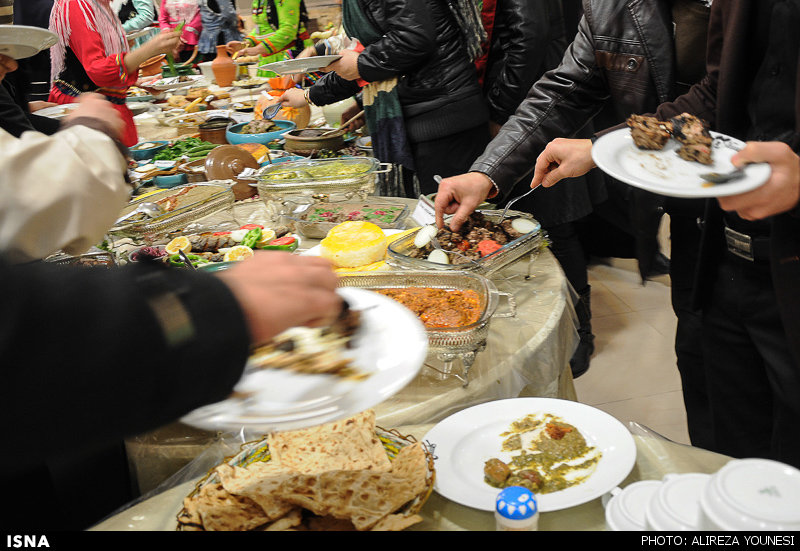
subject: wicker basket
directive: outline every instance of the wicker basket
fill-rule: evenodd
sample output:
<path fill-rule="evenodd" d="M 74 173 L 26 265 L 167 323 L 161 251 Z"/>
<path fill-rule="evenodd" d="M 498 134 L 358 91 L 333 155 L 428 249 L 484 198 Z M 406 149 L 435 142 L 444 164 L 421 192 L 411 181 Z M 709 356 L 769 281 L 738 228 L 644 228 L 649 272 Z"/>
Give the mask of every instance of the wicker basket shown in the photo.
<path fill-rule="evenodd" d="M 246 467 L 257 462 L 267 462 L 271 460 L 271 456 L 267 439 L 245 443 L 239 453 L 223 462 L 232 466 Z M 423 490 L 400 510 L 395 512 L 408 516 L 416 514 L 421 510 L 433 491 L 435 479 L 434 456 L 423 442 L 422 445 L 426 457 L 427 467 L 426 483 Z M 381 441 L 390 460 L 394 459 L 400 449 L 417 442 L 413 436 L 400 434 L 396 429 L 388 430 L 376 426 L 376 434 Z M 205 477 L 198 482 L 193 491 L 186 497 L 193 497 L 205 484 L 214 484 L 219 482 L 219 478 L 215 471 L 216 467 L 208 472 Z M 197 527 L 193 525 L 189 527 L 183 521 L 186 516 L 186 512 L 183 508 L 177 515 L 177 531 L 191 530 L 197 532 Z"/>

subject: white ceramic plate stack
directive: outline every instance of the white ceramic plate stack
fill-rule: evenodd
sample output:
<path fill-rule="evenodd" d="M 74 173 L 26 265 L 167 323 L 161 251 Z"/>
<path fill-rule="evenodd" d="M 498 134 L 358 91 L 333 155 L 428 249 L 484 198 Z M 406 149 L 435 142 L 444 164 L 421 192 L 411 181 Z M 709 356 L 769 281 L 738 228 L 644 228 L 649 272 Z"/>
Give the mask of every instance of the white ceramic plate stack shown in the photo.
<path fill-rule="evenodd" d="M 654 480 L 646 480 L 632 483 L 623 489 L 617 488 L 611 492 L 610 497 L 605 506 L 606 525 L 609 530 L 616 531 L 646 531 L 646 514 L 647 506 L 653 496 L 662 485 L 662 481 Z"/>
<path fill-rule="evenodd" d="M 661 485 L 655 492 L 647 504 L 645 516 L 646 529 L 650 531 L 695 531 L 699 529 L 700 519 L 700 498 L 711 475 L 700 473 L 685 473 L 683 474 L 672 474 L 665 476 Z"/>
<path fill-rule="evenodd" d="M 778 462 L 762 459 L 741 459 L 731 461 L 713 475 L 706 486 L 701 498 L 701 508 L 700 529 L 707 530 L 750 531 L 800 531 L 800 469 Z"/>

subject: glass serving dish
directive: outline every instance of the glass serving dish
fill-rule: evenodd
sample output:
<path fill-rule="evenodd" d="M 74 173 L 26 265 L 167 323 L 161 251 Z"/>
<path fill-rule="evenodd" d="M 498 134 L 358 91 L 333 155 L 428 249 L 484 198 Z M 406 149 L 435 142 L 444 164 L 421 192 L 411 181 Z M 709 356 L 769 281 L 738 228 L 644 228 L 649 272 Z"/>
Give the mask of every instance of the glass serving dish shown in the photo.
<path fill-rule="evenodd" d="M 371 222 L 384 229 L 404 229 L 409 206 L 399 203 L 383 202 L 379 201 L 351 202 L 345 202 L 323 202 L 298 205 L 288 214 L 284 216 L 286 225 L 292 225 L 296 231 L 306 237 L 314 239 L 323 239 L 333 227 L 346 220 L 361 220 Z M 325 221 L 326 213 L 331 213 L 330 221 Z"/>
<path fill-rule="evenodd" d="M 475 359 L 476 354 L 485 348 L 490 322 L 493 317 L 516 317 L 516 302 L 512 294 L 498 291 L 493 282 L 480 274 L 462 271 L 402 270 L 396 271 L 339 273 L 339 287 L 355 287 L 369 290 L 419 287 L 454 290 L 472 290 L 478 294 L 480 302 L 480 316 L 476 322 L 467 326 L 451 328 L 425 328 L 429 341 L 429 354 L 444 362 L 442 373 L 446 376 L 455 376 L 463 382 L 465 387 L 469 382 L 469 371 Z M 498 312 L 501 296 L 506 298 L 508 311 Z M 453 370 L 456 359 L 461 360 L 462 372 L 458 373 Z"/>
<path fill-rule="evenodd" d="M 165 209 L 165 213 L 154 218 L 143 217 L 125 221 L 111 228 L 109 234 L 136 239 L 151 240 L 158 236 L 181 230 L 190 224 L 206 216 L 227 209 L 233 210 L 234 194 L 230 186 L 221 184 L 207 183 L 194 183 L 163 190 L 134 199 L 120 213 L 120 218 L 136 209 L 138 205 L 144 202 L 151 202 L 159 204 Z"/>
<path fill-rule="evenodd" d="M 396 268 L 417 270 L 458 271 L 466 271 L 487 275 L 491 274 L 526 255 L 536 251 L 542 246 L 544 242 L 540 224 L 529 214 L 517 211 L 509 210 L 506 216 L 507 220 L 520 217 L 526 218 L 536 223 L 536 229 L 506 244 L 493 253 L 477 260 L 473 263 L 453 264 L 441 264 L 424 259 L 411 257 L 407 254 L 416 248 L 414 243 L 416 231 L 409 234 L 389 244 L 387 252 L 387 263 Z M 481 213 L 489 220 L 493 222 L 499 221 L 502 215 L 502 210 L 482 210 Z"/>
<path fill-rule="evenodd" d="M 283 205 L 283 213 L 287 213 L 292 205 L 307 204 L 322 201 L 343 201 L 350 200 L 363 201 L 375 191 L 377 175 L 391 171 L 391 164 L 381 163 L 373 157 L 343 157 L 324 159 L 306 159 L 264 166 L 256 175 L 258 194 L 266 204 L 276 202 Z"/>

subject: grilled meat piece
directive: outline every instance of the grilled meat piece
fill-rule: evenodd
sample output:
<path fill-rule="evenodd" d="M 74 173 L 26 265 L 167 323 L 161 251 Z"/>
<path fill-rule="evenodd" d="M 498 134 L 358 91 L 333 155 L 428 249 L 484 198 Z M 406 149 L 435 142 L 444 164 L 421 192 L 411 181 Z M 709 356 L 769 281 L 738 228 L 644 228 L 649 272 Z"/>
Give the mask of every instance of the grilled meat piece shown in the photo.
<path fill-rule="evenodd" d="M 233 247 L 238 243 L 229 235 L 213 235 L 213 233 L 204 233 L 189 236 L 189 240 L 192 246 L 192 252 L 196 253 L 203 252 L 217 252 L 220 248 Z"/>
<path fill-rule="evenodd" d="M 670 138 L 670 129 L 669 124 L 659 120 L 654 117 L 650 117 L 633 114 L 627 120 L 627 124 L 630 129 L 632 138 L 636 146 L 641 149 L 650 150 L 661 150 Z"/>
<path fill-rule="evenodd" d="M 673 137 L 683 145 L 678 151 L 678 155 L 682 158 L 686 160 L 698 162 L 704 164 L 712 164 L 713 160 L 711 155 L 713 139 L 704 121 L 688 113 L 684 113 L 676 117 L 670 119 Z"/>
<path fill-rule="evenodd" d="M 491 458 L 485 462 L 484 469 L 484 476 L 488 483 L 494 486 L 502 486 L 511 474 L 511 470 L 509 466 L 498 458 Z"/>

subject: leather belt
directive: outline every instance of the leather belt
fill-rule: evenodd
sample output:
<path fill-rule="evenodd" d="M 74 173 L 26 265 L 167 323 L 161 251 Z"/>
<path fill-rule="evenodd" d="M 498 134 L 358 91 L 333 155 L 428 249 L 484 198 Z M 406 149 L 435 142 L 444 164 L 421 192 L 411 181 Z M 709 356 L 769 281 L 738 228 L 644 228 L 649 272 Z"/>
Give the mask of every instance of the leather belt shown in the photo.
<path fill-rule="evenodd" d="M 734 230 L 726 225 L 724 229 L 727 249 L 730 253 L 736 256 L 752 262 L 759 260 L 768 260 L 770 256 L 770 239 L 767 237 L 754 237 Z"/>

